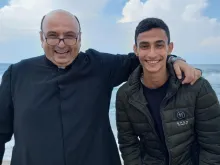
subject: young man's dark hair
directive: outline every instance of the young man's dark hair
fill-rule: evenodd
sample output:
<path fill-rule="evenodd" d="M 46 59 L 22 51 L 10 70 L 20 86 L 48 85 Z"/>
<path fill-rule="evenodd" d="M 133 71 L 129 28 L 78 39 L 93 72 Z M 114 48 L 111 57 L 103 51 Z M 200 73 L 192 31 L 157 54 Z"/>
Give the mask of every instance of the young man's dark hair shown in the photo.
<path fill-rule="evenodd" d="M 154 28 L 159 28 L 164 30 L 166 34 L 168 39 L 168 43 L 170 43 L 170 32 L 168 27 L 166 23 L 162 20 L 158 18 L 147 18 L 143 20 L 138 24 L 137 28 L 136 26 L 135 35 L 135 44 L 137 44 L 137 38 L 139 34 L 144 32 L 147 31 L 148 31 Z"/>
<path fill-rule="evenodd" d="M 167 56 L 173 51 L 173 44 L 170 40 L 169 28 L 162 20 L 155 18 L 147 18 L 140 22 L 135 33 L 135 38 L 134 51 L 138 57 L 141 65 L 133 72 L 128 81 L 119 88 L 116 97 L 116 118 L 118 134 L 118 141 L 120 150 L 124 161 L 124 165 L 150 165 L 154 164 L 163 165 L 215 165 L 220 164 L 220 107 L 218 99 L 214 90 L 206 79 L 200 78 L 193 86 L 182 84 L 173 73 L 173 68 L 166 64 Z"/>

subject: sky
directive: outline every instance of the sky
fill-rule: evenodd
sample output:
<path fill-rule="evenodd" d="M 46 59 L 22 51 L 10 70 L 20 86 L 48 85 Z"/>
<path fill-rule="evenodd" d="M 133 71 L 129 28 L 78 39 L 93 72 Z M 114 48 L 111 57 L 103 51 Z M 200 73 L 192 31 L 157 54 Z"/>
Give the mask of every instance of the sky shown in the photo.
<path fill-rule="evenodd" d="M 39 35 L 41 18 L 47 13 L 55 9 L 62 9 L 70 11 L 79 18 L 82 28 L 82 43 L 81 52 L 91 48 L 102 52 L 106 52 L 116 54 L 126 54 L 133 51 L 134 37 L 134 32 L 138 22 L 147 17 L 156 17 L 165 21 L 170 28 L 171 40 L 174 44 L 174 49 L 173 54 L 180 56 L 185 59 L 191 64 L 220 64 L 220 11 L 219 13 L 220 0 L 95 0 L 91 1 L 85 0 L 0 0 L 0 63 L 14 63 L 24 59 L 44 54 L 40 41 Z"/>

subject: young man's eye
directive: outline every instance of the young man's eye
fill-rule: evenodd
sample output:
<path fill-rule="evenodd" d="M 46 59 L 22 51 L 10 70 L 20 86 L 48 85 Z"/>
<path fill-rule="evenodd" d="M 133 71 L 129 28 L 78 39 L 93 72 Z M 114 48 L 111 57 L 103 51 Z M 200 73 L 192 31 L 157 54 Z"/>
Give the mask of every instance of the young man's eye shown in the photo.
<path fill-rule="evenodd" d="M 146 49 L 150 46 L 146 45 L 140 45 L 140 48 L 142 49 Z"/>
<path fill-rule="evenodd" d="M 163 48 L 165 46 L 163 44 L 159 44 L 158 43 L 157 48 Z"/>

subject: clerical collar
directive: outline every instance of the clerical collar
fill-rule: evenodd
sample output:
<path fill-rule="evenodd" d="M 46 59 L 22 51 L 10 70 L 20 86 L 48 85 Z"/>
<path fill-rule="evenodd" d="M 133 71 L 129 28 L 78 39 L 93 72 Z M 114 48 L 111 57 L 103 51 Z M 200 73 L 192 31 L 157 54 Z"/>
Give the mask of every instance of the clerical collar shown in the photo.
<path fill-rule="evenodd" d="M 59 69 L 65 69 L 67 67 L 62 66 L 58 66 Z"/>
<path fill-rule="evenodd" d="M 71 68 L 72 65 L 74 61 L 70 64 L 67 66 L 58 66 L 56 65 L 45 56 L 47 55 L 44 55 L 44 58 L 47 65 L 54 68 L 63 69 L 67 69 Z"/>

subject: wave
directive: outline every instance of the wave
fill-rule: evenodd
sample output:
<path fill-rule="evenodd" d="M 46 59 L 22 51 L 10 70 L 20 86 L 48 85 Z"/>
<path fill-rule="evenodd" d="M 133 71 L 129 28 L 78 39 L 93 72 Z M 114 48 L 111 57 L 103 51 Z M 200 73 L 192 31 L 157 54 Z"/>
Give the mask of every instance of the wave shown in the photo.
<path fill-rule="evenodd" d="M 219 82 L 220 77 L 220 73 L 218 72 L 214 72 L 210 73 L 204 73 L 203 76 L 205 78 L 210 82 L 210 84 L 216 85 L 219 84 L 220 86 L 220 80 Z M 114 92 L 118 90 L 123 84 L 120 85 L 114 88 L 113 95 L 114 93 Z M 2 74 L 0 74 L 0 84 L 2 79 Z"/>
<path fill-rule="evenodd" d="M 213 72 L 211 73 L 206 74 L 205 72 L 203 77 L 207 79 L 210 83 L 210 84 L 217 85 L 215 84 L 220 84 L 220 80 L 219 82 L 220 77 L 220 73 L 218 72 Z"/>

